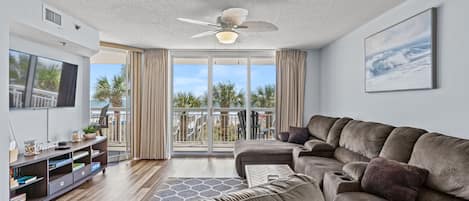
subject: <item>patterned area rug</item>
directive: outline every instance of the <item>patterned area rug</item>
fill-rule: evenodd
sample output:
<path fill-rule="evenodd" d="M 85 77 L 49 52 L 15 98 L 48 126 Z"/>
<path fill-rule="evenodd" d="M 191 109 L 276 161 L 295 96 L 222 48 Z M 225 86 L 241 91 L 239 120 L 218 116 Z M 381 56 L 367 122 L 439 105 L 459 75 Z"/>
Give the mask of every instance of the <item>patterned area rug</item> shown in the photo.
<path fill-rule="evenodd" d="M 244 189 L 248 187 L 246 182 L 244 179 L 236 178 L 175 178 L 169 177 L 165 182 L 158 186 L 151 200 L 152 201 L 193 201 L 216 197 L 220 196 L 226 193 L 239 190 Z"/>

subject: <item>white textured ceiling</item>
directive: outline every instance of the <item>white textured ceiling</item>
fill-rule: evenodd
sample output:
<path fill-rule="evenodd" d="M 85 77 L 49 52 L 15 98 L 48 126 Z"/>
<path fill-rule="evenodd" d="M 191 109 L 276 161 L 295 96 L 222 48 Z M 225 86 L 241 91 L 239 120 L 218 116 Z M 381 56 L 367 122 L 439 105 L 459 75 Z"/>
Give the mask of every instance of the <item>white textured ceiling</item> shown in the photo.
<path fill-rule="evenodd" d="M 405 0 L 46 0 L 46 2 L 68 13 L 97 28 L 100 32 L 101 40 L 145 48 L 194 49 L 258 49 L 299 48 L 304 49 L 319 48 L 327 44 L 400 3 Z M 190 36 L 208 30 L 205 27 L 182 23 L 175 19 L 179 17 L 190 18 L 214 22 L 222 10 L 231 7 L 241 7 L 249 10 L 248 20 L 264 20 L 274 23 L 279 27 L 279 31 L 268 33 L 252 33 L 240 36 L 238 43 L 231 45 L 220 45 L 214 37 L 191 39 Z"/>

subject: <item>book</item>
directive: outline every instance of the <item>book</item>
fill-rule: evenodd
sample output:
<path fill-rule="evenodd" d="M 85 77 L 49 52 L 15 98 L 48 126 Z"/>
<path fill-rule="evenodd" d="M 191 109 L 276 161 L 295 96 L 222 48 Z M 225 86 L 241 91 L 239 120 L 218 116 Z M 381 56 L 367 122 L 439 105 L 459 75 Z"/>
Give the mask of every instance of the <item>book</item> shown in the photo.
<path fill-rule="evenodd" d="M 24 193 L 20 194 L 12 198 L 10 198 L 10 201 L 26 201 L 26 195 L 27 194 Z"/>
<path fill-rule="evenodd" d="M 74 152 L 73 155 L 73 160 L 75 160 L 88 156 L 89 152 L 88 154 L 88 151 L 76 151 L 78 152 Z"/>
<path fill-rule="evenodd" d="M 50 160 L 49 163 L 49 168 L 54 168 L 63 166 L 72 162 L 72 159 L 63 159 L 59 160 Z"/>
<path fill-rule="evenodd" d="M 85 163 L 73 163 L 73 171 L 75 171 L 84 167 L 85 165 Z"/>
<path fill-rule="evenodd" d="M 99 162 L 92 162 L 91 165 L 91 172 L 94 172 L 100 169 L 101 165 L 101 163 Z"/>
<path fill-rule="evenodd" d="M 35 176 L 25 176 L 18 178 L 17 181 L 20 185 L 29 183 L 36 180 L 38 178 Z"/>

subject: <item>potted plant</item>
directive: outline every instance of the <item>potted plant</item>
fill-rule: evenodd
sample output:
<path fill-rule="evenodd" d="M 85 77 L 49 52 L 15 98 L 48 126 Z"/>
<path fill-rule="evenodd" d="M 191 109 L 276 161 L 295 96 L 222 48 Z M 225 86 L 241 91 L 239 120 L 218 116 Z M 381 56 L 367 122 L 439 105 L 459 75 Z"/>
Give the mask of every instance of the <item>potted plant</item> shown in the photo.
<path fill-rule="evenodd" d="M 96 126 L 91 125 L 83 129 L 84 134 L 85 132 L 84 137 L 86 139 L 95 139 L 96 137 L 96 133 L 98 129 L 97 127 L 96 129 Z"/>

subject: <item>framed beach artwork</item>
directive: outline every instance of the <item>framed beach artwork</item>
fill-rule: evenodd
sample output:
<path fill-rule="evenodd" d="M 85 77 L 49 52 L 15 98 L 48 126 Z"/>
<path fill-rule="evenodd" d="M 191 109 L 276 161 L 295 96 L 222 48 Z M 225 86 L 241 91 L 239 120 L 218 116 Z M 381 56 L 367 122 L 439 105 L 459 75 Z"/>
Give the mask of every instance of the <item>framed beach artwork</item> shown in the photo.
<path fill-rule="evenodd" d="M 436 7 L 425 11 L 370 36 L 365 39 L 365 92 L 371 92 L 397 91 L 406 90 L 433 89 L 436 87 Z"/>

